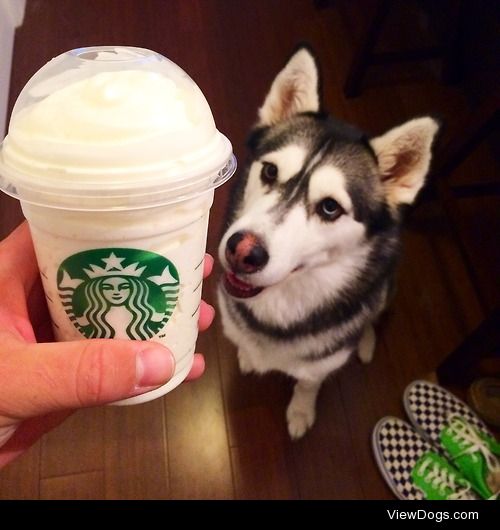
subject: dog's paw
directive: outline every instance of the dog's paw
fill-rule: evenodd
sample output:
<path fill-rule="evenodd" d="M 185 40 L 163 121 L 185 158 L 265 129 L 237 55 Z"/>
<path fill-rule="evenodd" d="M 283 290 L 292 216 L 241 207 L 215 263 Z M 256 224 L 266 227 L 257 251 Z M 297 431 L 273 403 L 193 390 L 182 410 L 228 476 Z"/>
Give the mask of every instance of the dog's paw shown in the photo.
<path fill-rule="evenodd" d="M 368 364 L 372 362 L 374 354 L 374 350 L 369 351 L 367 350 L 363 350 L 359 349 L 358 352 L 358 356 L 362 364 Z"/>
<path fill-rule="evenodd" d="M 360 360 L 363 364 L 369 364 L 373 359 L 376 343 L 376 337 L 374 329 L 370 323 L 365 329 L 359 343 L 358 348 L 358 356 Z"/>
<path fill-rule="evenodd" d="M 302 437 L 312 426 L 315 420 L 315 411 L 314 406 L 303 406 L 306 405 L 294 397 L 288 407 L 286 415 L 287 417 L 288 431 L 292 439 L 296 440 Z"/>
<path fill-rule="evenodd" d="M 292 413 L 294 414 L 287 414 L 288 427 L 288 431 L 292 439 L 296 440 L 301 438 L 310 429 L 314 422 L 314 414 L 313 417 L 305 413 L 297 412 Z"/>
<path fill-rule="evenodd" d="M 249 357 L 240 350 L 238 350 L 238 354 L 237 355 L 240 372 L 244 375 L 249 374 L 254 371 L 254 369 L 248 358 Z"/>

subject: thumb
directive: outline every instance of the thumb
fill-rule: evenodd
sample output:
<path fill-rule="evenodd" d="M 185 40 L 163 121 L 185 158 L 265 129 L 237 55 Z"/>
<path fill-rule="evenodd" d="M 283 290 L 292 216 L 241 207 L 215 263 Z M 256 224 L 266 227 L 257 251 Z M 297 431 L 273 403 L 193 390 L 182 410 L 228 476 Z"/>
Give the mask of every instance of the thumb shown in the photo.
<path fill-rule="evenodd" d="M 27 418 L 40 415 L 51 411 L 97 405 L 115 401 L 143 393 L 167 382 L 173 375 L 175 362 L 172 354 L 168 349 L 157 343 L 136 341 L 91 339 L 82 341 L 27 345 L 0 358 L 0 413 L 17 418 Z"/>

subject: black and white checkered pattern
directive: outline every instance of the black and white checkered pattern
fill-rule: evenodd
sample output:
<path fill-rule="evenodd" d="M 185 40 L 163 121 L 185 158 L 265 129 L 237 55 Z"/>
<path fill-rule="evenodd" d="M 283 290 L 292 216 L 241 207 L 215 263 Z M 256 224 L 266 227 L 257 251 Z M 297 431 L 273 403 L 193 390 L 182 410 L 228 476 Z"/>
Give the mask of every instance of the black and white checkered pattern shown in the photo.
<path fill-rule="evenodd" d="M 485 424 L 465 403 L 440 386 L 422 380 L 418 380 L 411 383 L 404 391 L 403 402 L 408 417 L 415 428 L 435 444 L 440 446 L 440 433 L 448 424 L 448 417 L 452 414 L 457 414 L 474 427 L 485 434 L 492 436 Z"/>
<path fill-rule="evenodd" d="M 419 458 L 424 454 L 430 451 L 435 451 L 435 447 L 425 439 L 410 425 L 401 419 L 393 417 L 384 417 L 375 426 L 372 437 L 373 451 L 379 468 L 384 478 L 394 493 L 399 499 L 408 500 L 421 500 L 425 499 L 423 492 L 412 483 L 411 472 Z"/>

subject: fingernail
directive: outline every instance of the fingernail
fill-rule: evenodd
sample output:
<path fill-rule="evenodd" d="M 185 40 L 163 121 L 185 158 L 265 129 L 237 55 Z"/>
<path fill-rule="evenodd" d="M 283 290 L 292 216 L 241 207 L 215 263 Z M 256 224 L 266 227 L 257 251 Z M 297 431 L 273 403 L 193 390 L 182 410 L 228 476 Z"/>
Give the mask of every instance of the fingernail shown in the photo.
<path fill-rule="evenodd" d="M 148 346 L 137 354 L 136 361 L 136 383 L 137 387 L 141 387 L 156 386 L 164 384 L 173 376 L 175 368 L 175 360 L 172 354 L 168 349 L 161 346 Z"/>

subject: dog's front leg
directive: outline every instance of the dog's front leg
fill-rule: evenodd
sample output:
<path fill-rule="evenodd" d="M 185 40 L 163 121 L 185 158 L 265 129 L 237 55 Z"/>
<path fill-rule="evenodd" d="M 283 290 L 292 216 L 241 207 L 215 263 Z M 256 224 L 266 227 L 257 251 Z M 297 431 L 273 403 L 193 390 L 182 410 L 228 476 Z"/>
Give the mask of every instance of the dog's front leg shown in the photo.
<path fill-rule="evenodd" d="M 298 380 L 294 388 L 294 392 L 286 412 L 289 433 L 292 439 L 297 439 L 302 437 L 313 424 L 315 420 L 316 410 L 316 399 L 323 380 L 316 381 Z"/>
<path fill-rule="evenodd" d="M 290 435 L 294 440 L 302 437 L 313 424 L 315 420 L 316 410 L 316 401 L 319 390 L 323 381 L 328 375 L 333 373 L 343 366 L 348 360 L 353 352 L 351 348 L 339 350 L 333 355 L 317 361 L 313 364 L 309 361 L 303 377 L 297 377 L 297 382 L 294 388 L 294 393 L 287 409 L 287 414 L 288 430 Z"/>
<path fill-rule="evenodd" d="M 237 355 L 240 372 L 244 375 L 246 375 L 256 370 L 250 359 L 250 356 L 240 347 L 238 350 Z"/>
<path fill-rule="evenodd" d="M 362 363 L 367 364 L 372 361 L 376 344 L 376 337 L 374 329 L 372 323 L 367 324 L 360 339 L 358 347 L 358 356 Z"/>

